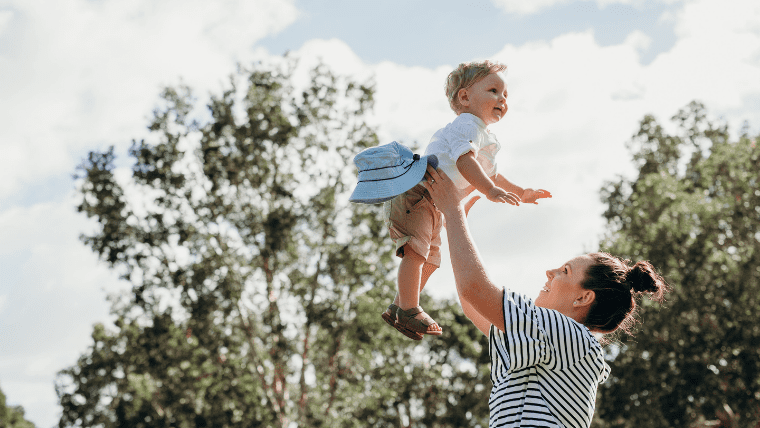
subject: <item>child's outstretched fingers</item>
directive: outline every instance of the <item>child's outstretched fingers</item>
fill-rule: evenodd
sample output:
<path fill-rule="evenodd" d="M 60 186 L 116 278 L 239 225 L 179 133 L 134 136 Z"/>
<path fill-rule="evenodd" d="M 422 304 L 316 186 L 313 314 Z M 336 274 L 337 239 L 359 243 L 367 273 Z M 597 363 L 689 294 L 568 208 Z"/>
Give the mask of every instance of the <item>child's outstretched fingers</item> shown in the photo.
<path fill-rule="evenodd" d="M 536 193 L 535 198 L 536 200 L 532 203 L 534 204 L 538 204 L 537 200 L 543 198 L 550 198 L 552 197 L 551 193 L 547 191 L 542 189 L 539 189 L 535 191 Z"/>
<path fill-rule="evenodd" d="M 520 202 L 522 202 L 522 200 L 515 194 L 511 192 L 508 192 L 508 195 L 506 199 L 506 202 L 512 205 L 519 206 Z"/>
<path fill-rule="evenodd" d="M 528 188 L 524 190 L 523 195 L 523 201 L 527 203 L 538 204 L 537 200 L 541 198 L 551 198 L 551 194 L 549 192 L 542 189 L 536 190 Z"/>
<path fill-rule="evenodd" d="M 513 205 L 519 205 L 520 199 L 515 193 L 508 192 L 501 188 L 497 187 L 493 187 L 493 188 L 489 190 L 486 196 L 490 201 L 502 203 L 507 203 Z"/>

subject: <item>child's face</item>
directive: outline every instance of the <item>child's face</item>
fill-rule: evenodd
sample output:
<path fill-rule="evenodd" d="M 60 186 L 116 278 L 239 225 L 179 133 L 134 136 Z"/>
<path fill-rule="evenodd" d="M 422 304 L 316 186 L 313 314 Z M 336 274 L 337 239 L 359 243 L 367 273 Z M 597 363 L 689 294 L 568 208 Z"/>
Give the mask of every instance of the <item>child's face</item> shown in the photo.
<path fill-rule="evenodd" d="M 460 90 L 458 94 L 460 104 L 462 107 L 460 113 L 469 113 L 478 117 L 488 125 L 498 122 L 506 113 L 508 109 L 506 101 L 507 95 L 507 89 L 505 80 L 501 73 L 492 73 L 469 87 Z"/>

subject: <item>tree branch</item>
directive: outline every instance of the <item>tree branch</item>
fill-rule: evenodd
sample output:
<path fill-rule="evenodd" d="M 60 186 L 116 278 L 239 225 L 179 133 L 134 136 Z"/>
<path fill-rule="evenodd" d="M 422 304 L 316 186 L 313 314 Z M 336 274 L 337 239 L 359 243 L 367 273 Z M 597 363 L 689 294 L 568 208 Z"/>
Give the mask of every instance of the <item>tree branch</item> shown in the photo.
<path fill-rule="evenodd" d="M 321 265 L 324 255 L 321 252 L 313 278 L 310 296 L 306 310 L 305 334 L 303 342 L 302 362 L 299 385 L 300 387 L 299 412 L 301 420 L 305 420 L 305 417 L 307 388 L 305 380 L 305 372 L 308 360 L 308 354 L 310 347 L 310 343 L 312 320 L 310 315 L 313 311 L 315 294 L 318 286 L 318 278 L 322 271 Z"/>
<path fill-rule="evenodd" d="M 337 380 L 338 370 L 336 369 L 336 365 L 337 355 L 340 349 L 342 342 L 345 333 L 341 333 L 336 340 L 335 349 L 329 358 L 328 369 L 331 373 L 330 383 L 329 384 L 329 397 L 328 404 L 325 410 L 325 415 L 328 415 L 335 398 L 335 393 L 337 389 Z"/>
<path fill-rule="evenodd" d="M 246 312 L 239 302 L 238 309 L 240 313 L 241 324 L 249 343 L 249 355 L 253 364 L 253 370 L 258 376 L 265 394 L 269 406 L 274 412 L 283 427 L 285 418 L 284 410 L 274 395 L 266 380 L 264 373 L 263 361 L 258 354 L 254 340 L 256 336 L 251 322 L 249 322 Z"/>

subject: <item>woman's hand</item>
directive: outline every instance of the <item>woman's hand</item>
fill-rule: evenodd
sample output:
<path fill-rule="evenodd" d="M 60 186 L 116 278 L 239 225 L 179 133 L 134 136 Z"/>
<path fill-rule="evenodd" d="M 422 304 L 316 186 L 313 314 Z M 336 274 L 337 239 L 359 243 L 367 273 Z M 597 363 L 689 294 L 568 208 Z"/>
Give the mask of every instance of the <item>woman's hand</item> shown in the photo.
<path fill-rule="evenodd" d="M 475 190 L 473 186 L 469 186 L 466 188 L 461 190 L 453 186 L 453 182 L 451 182 L 443 171 L 438 172 L 435 168 L 429 166 L 425 176 L 427 180 L 423 184 L 430 193 L 433 188 L 429 185 L 435 181 L 432 173 L 436 173 L 438 178 L 438 183 L 443 186 L 450 183 L 455 189 L 458 194 L 455 198 L 461 203 L 462 200 L 474 190 Z M 472 207 L 482 196 L 476 195 L 469 199 L 464 205 L 465 216 L 467 216 Z M 435 202 L 436 199 L 431 192 L 431 196 Z M 443 181 L 445 176 L 446 183 Z M 451 190 L 448 194 L 452 194 Z"/>
<path fill-rule="evenodd" d="M 466 189 L 459 190 L 445 173 L 434 168 L 428 165 L 423 184 L 430 194 L 435 205 L 445 216 L 453 213 L 462 208 L 462 201 L 468 194 Z M 473 202 L 468 204 L 471 208 Z"/>
<path fill-rule="evenodd" d="M 476 195 L 469 199 L 464 205 L 465 215 L 466 216 L 468 215 L 471 208 L 474 204 L 475 202 L 481 198 L 480 196 Z"/>

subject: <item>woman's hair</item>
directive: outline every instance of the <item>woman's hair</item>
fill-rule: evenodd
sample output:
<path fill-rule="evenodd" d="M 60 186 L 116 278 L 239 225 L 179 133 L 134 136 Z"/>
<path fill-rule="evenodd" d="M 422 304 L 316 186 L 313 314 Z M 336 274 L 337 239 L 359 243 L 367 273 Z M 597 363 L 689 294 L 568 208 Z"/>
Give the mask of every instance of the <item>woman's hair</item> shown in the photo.
<path fill-rule="evenodd" d="M 588 254 L 593 260 L 586 272 L 585 278 L 581 283 L 582 288 L 594 291 L 595 299 L 588 313 L 584 325 L 593 331 L 604 333 L 611 333 L 619 329 L 630 335 L 636 322 L 637 304 L 637 298 L 646 293 L 652 301 L 663 302 L 665 294 L 670 291 L 669 286 L 648 261 L 639 261 L 632 265 L 630 260 L 622 260 L 607 253 L 601 252 Z"/>
<path fill-rule="evenodd" d="M 452 110 L 458 114 L 462 106 L 459 104 L 458 97 L 459 90 L 469 87 L 484 78 L 490 74 L 502 72 L 508 69 L 506 65 L 496 62 L 487 61 L 477 62 L 462 63 L 453 71 L 447 77 L 445 88 L 445 92 Z"/>

